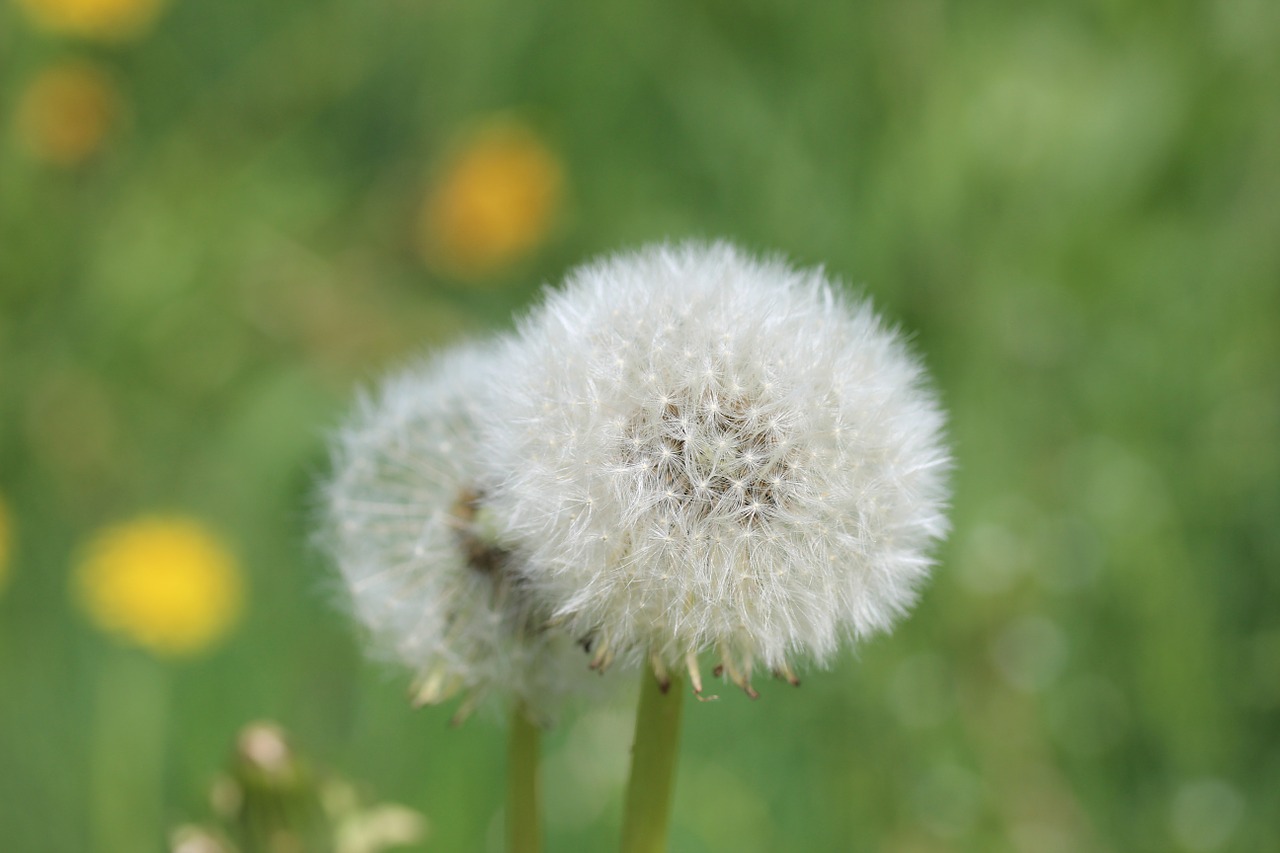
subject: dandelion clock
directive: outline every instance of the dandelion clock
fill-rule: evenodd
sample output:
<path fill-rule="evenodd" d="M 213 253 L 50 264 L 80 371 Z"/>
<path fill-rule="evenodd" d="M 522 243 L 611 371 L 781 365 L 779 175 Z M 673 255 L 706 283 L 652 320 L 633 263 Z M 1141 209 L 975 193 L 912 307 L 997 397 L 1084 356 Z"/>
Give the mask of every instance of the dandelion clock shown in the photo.
<path fill-rule="evenodd" d="M 496 372 L 491 346 L 463 345 L 388 378 L 360 402 L 335 441 L 333 473 L 323 492 L 322 538 L 334 557 L 348 604 L 374 655 L 408 668 L 414 676 L 411 694 L 416 705 L 432 705 L 462 696 L 454 721 L 461 721 L 486 697 L 510 706 L 507 819 L 512 851 L 536 851 L 540 843 L 538 762 L 539 732 L 588 676 L 580 649 L 548 627 L 548 618 L 516 569 L 522 555 L 496 542 L 482 459 L 489 451 L 478 439 L 479 422 L 499 415 L 487 391 Z"/>
<path fill-rule="evenodd" d="M 353 615 L 362 627 L 374 655 L 406 666 L 414 673 L 413 698 L 417 704 L 435 704 L 463 694 L 460 717 L 489 694 L 510 698 L 539 718 L 550 716 L 568 688 L 564 681 L 581 667 L 582 656 L 567 642 L 563 655 L 516 567 L 520 555 L 494 542 L 481 457 L 488 451 L 478 442 L 478 424 L 492 414 L 486 392 L 496 368 L 489 348 L 470 343 L 392 375 L 358 405 L 335 442 L 333 475 L 324 492 L 324 537 L 335 558 Z M 565 667 L 566 655 L 577 666 Z"/>
<path fill-rule="evenodd" d="M 663 697 L 681 670 L 701 695 L 700 655 L 712 655 L 717 669 L 753 697 L 752 675 L 763 668 L 796 684 L 795 661 L 827 662 L 840 645 L 888 629 L 910 606 L 931 565 L 930 547 L 945 534 L 948 455 L 942 436 L 944 418 L 918 359 L 867 302 L 849 297 L 819 270 L 797 270 L 778 260 L 759 260 L 726 243 L 653 246 L 580 266 L 522 322 L 496 386 L 507 416 L 484 424 L 493 486 L 491 504 L 508 540 L 528 556 L 519 571 L 558 623 L 592 649 L 598 669 L 616 662 L 653 667 L 643 685 L 624 831 L 624 850 L 663 850 L 678 705 Z"/>
<path fill-rule="evenodd" d="M 866 303 L 844 297 L 819 271 L 796 271 L 777 261 L 758 261 L 724 244 L 650 248 L 581 267 L 525 321 L 499 385 L 510 416 L 488 423 L 487 445 L 494 450 L 495 513 L 530 556 L 526 576 L 575 634 L 595 645 L 598 664 L 651 657 L 657 670 L 686 666 L 698 688 L 697 654 L 711 651 L 729 676 L 746 689 L 758 666 L 791 678 L 796 657 L 827 661 L 844 637 L 861 638 L 890 627 L 910 604 L 930 565 L 929 548 L 945 531 L 945 475 L 949 458 L 941 439 L 943 417 L 916 358 Z"/>
<path fill-rule="evenodd" d="M 532 715 L 583 689 L 570 673 L 637 667 L 643 674 L 623 823 L 623 853 L 665 850 L 684 680 L 704 699 L 704 662 L 754 698 L 753 677 L 764 671 L 796 684 L 799 664 L 829 662 L 841 645 L 887 630 L 910 607 L 931 566 L 930 548 L 945 534 L 949 455 L 942 438 L 944 417 L 918 360 L 898 332 L 821 273 L 751 256 L 729 243 L 656 245 L 578 267 L 504 339 L 486 347 L 464 347 L 388 382 L 362 406 L 337 443 L 335 474 L 326 496 L 329 535 L 356 614 L 378 648 L 416 669 L 421 701 L 504 692 Z M 513 731 L 508 804 L 510 850 L 537 850 L 535 751 Z"/>

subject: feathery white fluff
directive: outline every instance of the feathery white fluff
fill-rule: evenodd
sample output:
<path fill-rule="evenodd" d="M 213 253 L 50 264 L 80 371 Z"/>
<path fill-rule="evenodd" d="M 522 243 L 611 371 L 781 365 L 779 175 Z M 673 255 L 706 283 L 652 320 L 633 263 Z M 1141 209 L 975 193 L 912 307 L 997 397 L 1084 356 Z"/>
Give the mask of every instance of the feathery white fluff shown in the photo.
<path fill-rule="evenodd" d="M 493 479 L 491 505 L 508 538 L 528 555 L 520 570 L 570 632 L 595 644 L 598 667 L 618 655 L 636 663 L 648 654 L 658 668 L 687 665 L 698 690 L 697 653 L 712 649 L 731 678 L 750 692 L 751 667 L 759 664 L 794 681 L 790 663 L 798 655 L 823 662 L 846 636 L 858 638 L 889 628 L 911 603 L 931 564 L 929 549 L 944 533 L 949 455 L 942 438 L 944 418 L 917 358 L 866 302 L 849 299 L 818 270 L 796 270 L 777 260 L 756 260 L 729 244 L 654 246 L 583 265 L 523 322 L 494 381 L 507 416 L 483 422 L 486 463 Z"/>
<path fill-rule="evenodd" d="M 362 399 L 353 417 L 335 440 L 333 473 L 324 494 L 325 537 L 344 580 L 354 615 L 366 630 L 376 652 L 410 667 L 416 673 L 415 694 L 420 704 L 442 701 L 461 691 L 468 695 L 460 712 L 465 714 L 481 696 L 493 692 L 513 695 L 539 716 L 550 716 L 585 667 L 582 651 L 545 631 L 546 615 L 533 604 L 515 567 L 519 556 L 493 543 L 481 479 L 483 446 L 477 442 L 477 423 L 494 416 L 488 392 L 494 371 L 492 346 L 467 345 L 387 379 L 373 396 Z"/>

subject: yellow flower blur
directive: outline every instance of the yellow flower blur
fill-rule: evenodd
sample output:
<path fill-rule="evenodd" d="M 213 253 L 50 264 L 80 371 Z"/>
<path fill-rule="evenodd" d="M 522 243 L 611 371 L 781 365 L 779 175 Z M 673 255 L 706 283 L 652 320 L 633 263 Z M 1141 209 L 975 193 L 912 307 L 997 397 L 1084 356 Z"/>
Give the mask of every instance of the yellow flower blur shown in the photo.
<path fill-rule="evenodd" d="M 34 79 L 21 96 L 17 116 L 17 129 L 26 147 L 37 158 L 57 166 L 72 167 L 86 160 L 99 149 L 119 114 L 119 95 L 107 76 L 92 65 L 80 62 L 71 62 L 50 67 Z"/>
<path fill-rule="evenodd" d="M 552 226 L 560 201 L 564 174 L 558 161 L 531 130 L 517 124 L 506 122 L 488 125 L 465 138 L 448 161 L 424 202 L 421 219 L 422 248 L 428 264 L 464 277 L 482 276 L 511 263 L 542 240 Z"/>
<path fill-rule="evenodd" d="M 54 33 L 110 41 L 124 41 L 141 35 L 151 28 L 162 6 L 162 0 L 19 0 L 33 22 L 41 28 Z"/>
<path fill-rule="evenodd" d="M 241 577 L 235 560 L 224 545 L 197 521 L 179 517 L 146 517 L 102 531 L 88 545 L 76 575 L 77 592 L 89 616 L 102 628 L 160 655 L 185 655 L 202 651 L 220 639 L 238 616 L 242 595 Z"/>
<path fill-rule="evenodd" d="M 5 587 L 8 576 L 10 553 L 12 540 L 10 514 L 6 502 L 0 496 L 0 591 Z"/>

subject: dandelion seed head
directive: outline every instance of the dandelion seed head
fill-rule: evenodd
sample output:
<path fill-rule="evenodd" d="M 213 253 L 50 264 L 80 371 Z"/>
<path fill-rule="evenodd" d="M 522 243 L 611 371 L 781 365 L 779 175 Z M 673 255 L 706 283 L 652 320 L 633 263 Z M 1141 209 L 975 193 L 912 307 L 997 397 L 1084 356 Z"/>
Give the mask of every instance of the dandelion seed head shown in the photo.
<path fill-rule="evenodd" d="M 324 491 L 324 540 L 335 558 L 353 615 L 366 632 L 374 655 L 408 667 L 415 673 L 415 700 L 427 705 L 465 694 L 464 708 L 488 695 L 505 694 L 522 701 L 536 714 L 549 716 L 570 688 L 563 676 L 578 677 L 584 656 L 546 630 L 546 613 L 535 607 L 515 566 L 520 557 L 496 541 L 486 506 L 481 457 L 488 451 L 477 439 L 478 423 L 494 416 L 488 391 L 495 369 L 491 348 L 466 345 L 392 376 L 361 403 L 334 443 L 334 472 Z M 558 661 L 573 658 L 572 669 Z"/>
<path fill-rule="evenodd" d="M 577 268 L 523 323 L 496 383 L 511 416 L 484 425 L 494 482 L 490 505 L 528 557 L 522 569 L 531 584 L 573 631 L 602 636 L 617 655 L 637 661 L 650 652 L 669 665 L 711 648 L 748 673 L 755 662 L 781 672 L 795 656 L 826 660 L 844 637 L 860 638 L 888 628 L 910 605 L 930 566 L 929 549 L 945 532 L 947 450 L 942 442 L 943 416 L 916 358 L 865 302 L 848 299 L 818 270 L 797 271 L 777 260 L 758 261 L 729 244 L 654 246 Z"/>

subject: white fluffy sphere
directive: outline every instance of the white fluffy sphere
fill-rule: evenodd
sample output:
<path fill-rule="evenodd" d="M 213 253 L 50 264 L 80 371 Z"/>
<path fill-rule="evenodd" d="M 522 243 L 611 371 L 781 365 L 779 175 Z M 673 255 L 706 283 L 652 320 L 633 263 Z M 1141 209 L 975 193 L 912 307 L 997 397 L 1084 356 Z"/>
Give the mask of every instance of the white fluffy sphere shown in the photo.
<path fill-rule="evenodd" d="M 792 678 L 789 663 L 796 655 L 824 661 L 846 636 L 859 638 L 888 628 L 911 603 L 931 564 L 929 549 L 945 532 L 947 452 L 942 436 L 944 418 L 918 360 L 866 303 L 848 298 L 818 270 L 795 270 L 778 260 L 756 260 L 730 244 L 653 246 L 584 265 L 523 322 L 495 380 L 505 417 L 483 423 L 494 485 L 490 501 L 508 536 L 528 557 L 520 571 L 572 632 L 597 644 L 597 662 L 650 655 L 659 666 L 691 663 L 697 687 L 696 654 L 713 649 L 733 679 L 747 688 L 755 663 Z"/>
<path fill-rule="evenodd" d="M 340 571 L 354 615 L 366 631 L 377 654 L 408 666 L 416 673 L 415 696 L 422 704 L 442 701 L 461 691 L 467 694 L 463 714 L 485 693 L 513 694 L 537 715 L 548 716 L 585 667 L 583 654 L 564 638 L 546 632 L 547 613 L 535 607 L 516 568 L 518 555 L 493 543 L 484 496 L 477 423 L 494 415 L 488 393 L 494 368 L 492 347 L 463 346 L 386 380 L 373 396 L 363 399 L 334 444 L 334 472 L 324 491 L 324 537 Z"/>

